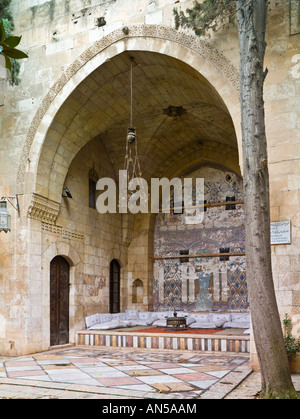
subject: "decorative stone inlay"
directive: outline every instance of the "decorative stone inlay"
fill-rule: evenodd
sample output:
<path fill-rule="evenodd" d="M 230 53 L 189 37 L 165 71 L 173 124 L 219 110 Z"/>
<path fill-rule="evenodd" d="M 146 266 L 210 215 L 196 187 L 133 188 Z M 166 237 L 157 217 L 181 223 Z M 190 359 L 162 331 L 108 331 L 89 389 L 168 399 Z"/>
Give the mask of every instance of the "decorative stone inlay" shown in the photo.
<path fill-rule="evenodd" d="M 54 201 L 48 199 L 36 194 L 33 194 L 31 203 L 30 203 L 27 214 L 29 218 L 33 218 L 50 224 L 54 224 L 57 218 L 60 208 L 60 204 Z"/>
<path fill-rule="evenodd" d="M 43 232 L 60 236 L 64 239 L 77 240 L 81 241 L 84 239 L 84 235 L 81 233 L 77 231 L 64 228 L 61 226 L 54 225 L 43 222 L 42 223 L 42 230 Z"/>
<path fill-rule="evenodd" d="M 18 194 L 24 194 L 24 179 L 31 146 L 43 118 L 54 99 L 72 77 L 95 56 L 103 51 L 110 46 L 125 39 L 137 38 L 141 37 L 148 38 L 154 38 L 174 42 L 193 51 L 215 66 L 216 70 L 224 75 L 237 92 L 239 89 L 239 73 L 235 66 L 209 42 L 194 35 L 165 26 L 155 25 L 130 25 L 125 32 L 122 27 L 96 42 L 78 57 L 65 71 L 58 79 L 50 89 L 48 93 L 44 98 L 36 113 L 28 130 L 19 164 L 17 176 L 17 190 Z"/>

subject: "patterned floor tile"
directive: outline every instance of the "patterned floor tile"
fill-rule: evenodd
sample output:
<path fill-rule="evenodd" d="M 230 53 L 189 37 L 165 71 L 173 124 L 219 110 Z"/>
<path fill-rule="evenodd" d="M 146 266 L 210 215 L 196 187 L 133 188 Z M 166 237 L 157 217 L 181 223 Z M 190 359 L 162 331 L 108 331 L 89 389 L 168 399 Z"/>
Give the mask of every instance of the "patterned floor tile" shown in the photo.
<path fill-rule="evenodd" d="M 64 375 L 69 377 L 77 375 L 77 376 L 81 376 L 84 378 L 88 377 L 88 375 L 81 371 L 75 368 L 76 369 L 61 368 L 63 369 L 52 369 L 46 370 L 44 371 L 52 377 L 55 376 L 62 376 Z"/>
<path fill-rule="evenodd" d="M 162 383 L 152 384 L 153 387 L 157 390 L 161 392 L 176 392 L 193 391 L 195 388 L 192 386 L 186 383 L 182 382 L 181 383 L 175 382 L 171 382 L 167 383 Z"/>
<path fill-rule="evenodd" d="M 46 374 L 45 375 L 27 376 L 17 377 L 23 380 L 38 381 L 43 381 L 52 382 L 51 378 Z"/>
<path fill-rule="evenodd" d="M 214 384 L 219 380 L 202 380 L 204 381 L 198 380 L 200 381 L 192 381 L 188 384 L 190 384 L 194 386 L 198 387 L 204 390 L 205 389 L 209 388 L 209 387 Z"/>
<path fill-rule="evenodd" d="M 146 384 L 140 384 L 136 385 L 129 385 L 115 386 L 115 388 L 125 389 L 130 390 L 140 391 L 147 392 L 155 391 L 156 390 L 152 387 Z"/>
<path fill-rule="evenodd" d="M 127 371 L 127 374 L 134 377 L 147 376 L 155 376 L 160 375 L 161 377 L 161 372 L 157 370 L 149 369 L 143 369 L 145 370 Z"/>
<path fill-rule="evenodd" d="M 173 376 L 187 382 L 205 380 L 211 380 L 211 376 L 203 373 L 199 373 L 193 372 L 195 373 L 181 374 L 175 375 Z"/>
<path fill-rule="evenodd" d="M 187 367 L 193 369 L 195 368 L 193 367 L 201 367 L 201 364 L 199 363 L 180 363 L 180 366 L 183 367 Z M 203 367 L 205 367 L 204 365 Z"/>
<path fill-rule="evenodd" d="M 163 369 L 159 369 L 162 373 L 172 375 L 179 374 L 183 374 L 192 373 L 194 372 L 187 368 L 182 367 L 184 368 L 176 367 L 178 368 Z"/>
<path fill-rule="evenodd" d="M 122 372 L 117 370 L 113 370 L 113 371 L 107 372 L 99 371 L 96 375 L 98 379 L 98 377 L 113 378 L 117 378 L 128 377 L 128 375 Z"/>
<path fill-rule="evenodd" d="M 42 368 L 41 367 L 37 365 L 32 365 L 34 366 L 16 366 L 18 367 L 12 366 L 6 367 L 6 369 L 8 373 L 13 372 L 17 372 L 30 371 L 41 370 L 42 372 Z"/>
<path fill-rule="evenodd" d="M 166 363 L 153 363 L 151 366 L 151 368 L 156 369 L 165 369 L 178 368 L 178 365 L 173 363 L 169 363 L 165 362 Z"/>
<path fill-rule="evenodd" d="M 151 368 L 146 366 L 134 363 L 130 364 L 132 365 L 119 365 L 115 367 L 117 369 L 121 371 L 132 371 L 132 370 L 136 371 L 141 370 L 146 370 Z"/>
<path fill-rule="evenodd" d="M 115 367 L 120 366 L 127 366 L 136 365 L 136 363 L 132 361 L 116 360 L 118 361 L 112 361 L 106 362 L 107 365 Z"/>
<path fill-rule="evenodd" d="M 181 380 L 173 376 L 165 375 L 160 375 L 156 376 L 150 376 L 138 377 L 139 379 L 140 380 L 147 384 L 154 386 L 157 384 L 159 384 L 164 383 L 162 384 L 173 382 L 171 383 L 179 382 L 177 383 L 182 382 Z"/>
<path fill-rule="evenodd" d="M 206 374 L 207 374 L 220 379 L 221 378 L 222 378 L 230 372 L 230 370 L 223 370 L 221 371 L 207 371 Z"/>
<path fill-rule="evenodd" d="M 44 370 L 51 370 L 68 369 L 76 369 L 76 366 L 75 366 L 71 364 L 59 364 L 61 365 L 53 364 L 46 364 L 42 366 Z"/>
<path fill-rule="evenodd" d="M 228 368 L 224 367 L 217 366 L 211 365 L 207 365 L 203 366 L 192 366 L 191 369 L 198 372 L 217 371 L 228 371 Z"/>
<path fill-rule="evenodd" d="M 247 361 L 247 357 L 213 356 L 202 356 L 189 353 L 160 352 L 123 350 L 89 350 L 76 348 L 67 350 L 61 349 L 48 354 L 42 354 L 0 362 L 0 377 L 8 377 L 63 383 L 127 389 L 134 390 L 178 394 L 184 394 L 188 397 L 196 397 L 239 365 Z"/>
<path fill-rule="evenodd" d="M 6 367 L 20 367 L 20 368 L 28 366 L 36 366 L 36 362 L 34 361 L 7 361 L 6 363 Z"/>
<path fill-rule="evenodd" d="M 88 358 L 78 358 L 70 360 L 70 359 L 68 360 L 74 364 L 96 364 L 94 365 L 100 364 L 98 365 L 104 364 L 96 358 L 92 358 L 86 357 Z"/>
<path fill-rule="evenodd" d="M 104 373 L 119 371 L 114 368 L 107 366 L 90 365 L 80 364 L 82 365 L 77 365 L 77 368 L 87 373 L 99 373 L 106 374 Z"/>
<path fill-rule="evenodd" d="M 69 361 L 65 359 L 59 359 L 51 360 L 53 359 L 49 359 L 47 360 L 39 360 L 38 359 L 37 364 L 42 365 L 71 365 Z"/>
<path fill-rule="evenodd" d="M 106 386 L 113 386 L 132 385 L 137 385 L 142 383 L 138 380 L 132 377 L 119 377 L 117 378 L 99 378 L 98 381 L 102 384 Z"/>
<path fill-rule="evenodd" d="M 38 361 L 41 360 L 60 360 L 58 359 L 64 360 L 64 357 L 60 355 L 36 355 L 38 356 L 34 356 L 33 358 Z"/>
<path fill-rule="evenodd" d="M 24 377 L 41 376 L 46 375 L 46 373 L 42 370 L 32 370 L 30 371 L 15 371 L 9 372 L 7 373 L 9 378 L 13 378 L 17 377 L 20 378 Z"/>
<path fill-rule="evenodd" d="M 61 377 L 60 383 L 61 382 L 73 384 L 76 384 L 92 386 L 101 386 L 101 385 L 96 379 L 90 378 L 83 378 L 85 379 L 79 378 L 70 378 L 69 380 Z"/>

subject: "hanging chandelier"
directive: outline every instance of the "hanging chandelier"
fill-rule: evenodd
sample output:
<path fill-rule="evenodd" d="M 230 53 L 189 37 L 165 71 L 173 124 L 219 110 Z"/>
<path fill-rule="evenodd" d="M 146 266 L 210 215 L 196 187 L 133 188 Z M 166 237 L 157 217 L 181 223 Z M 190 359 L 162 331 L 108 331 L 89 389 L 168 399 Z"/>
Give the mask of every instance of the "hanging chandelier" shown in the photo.
<path fill-rule="evenodd" d="M 130 73 L 130 125 L 127 131 L 126 142 L 126 148 L 124 166 L 124 170 L 127 170 L 128 183 L 134 178 L 142 176 L 138 155 L 138 143 L 136 133 L 136 128 L 133 127 L 133 68 L 134 58 L 130 57 L 131 62 Z"/>
<path fill-rule="evenodd" d="M 124 164 L 124 169 L 127 174 L 128 194 L 128 198 L 132 198 L 134 200 L 138 188 L 140 199 L 144 199 L 148 196 L 144 189 L 143 184 L 141 180 L 142 176 L 142 173 L 138 155 L 138 142 L 136 133 L 136 129 L 133 124 L 133 72 L 134 58 L 130 57 L 131 64 L 130 69 L 130 124 L 127 130 L 126 143 L 126 148 Z M 130 183 L 133 179 L 135 180 L 133 189 L 130 188 Z"/>

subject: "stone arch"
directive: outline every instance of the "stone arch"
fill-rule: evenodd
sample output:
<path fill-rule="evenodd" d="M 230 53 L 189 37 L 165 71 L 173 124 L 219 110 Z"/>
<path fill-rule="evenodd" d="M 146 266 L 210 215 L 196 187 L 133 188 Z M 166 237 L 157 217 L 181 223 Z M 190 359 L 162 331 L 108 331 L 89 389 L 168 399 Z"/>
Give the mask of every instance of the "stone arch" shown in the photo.
<path fill-rule="evenodd" d="M 239 84 L 238 71 L 229 60 L 208 42 L 193 35 L 164 26 L 154 25 L 133 25 L 128 27 L 128 32 L 118 29 L 97 42 L 89 48 L 65 70 L 61 77 L 57 80 L 43 100 L 34 117 L 28 131 L 21 158 L 19 162 L 17 177 L 17 194 L 36 192 L 39 162 L 43 151 L 43 146 L 49 128 L 58 110 L 76 87 L 97 68 L 108 60 L 125 51 L 152 51 L 182 60 L 201 74 L 213 86 L 228 110 L 233 121 L 237 137 L 240 152 L 240 112 L 238 88 Z M 46 197 L 58 202 L 62 199 L 58 192 Z M 62 174 L 60 181 L 62 184 L 64 175 Z"/>
<path fill-rule="evenodd" d="M 42 255 L 43 265 L 45 264 L 49 264 L 54 257 L 58 256 L 62 256 L 67 260 L 70 265 L 71 266 L 75 266 L 79 264 L 80 262 L 80 258 L 77 252 L 69 243 L 65 242 L 57 242 L 52 244 L 51 244 Z"/>
<path fill-rule="evenodd" d="M 218 165 L 224 167 L 237 174 L 241 176 L 241 170 L 237 162 L 237 159 L 231 158 L 236 154 L 236 150 L 226 146 L 215 148 L 217 147 L 205 147 L 201 146 L 196 150 L 191 150 L 183 156 L 179 156 L 175 161 L 166 168 L 165 175 L 170 179 L 183 176 L 187 172 L 196 167 L 206 164 Z"/>

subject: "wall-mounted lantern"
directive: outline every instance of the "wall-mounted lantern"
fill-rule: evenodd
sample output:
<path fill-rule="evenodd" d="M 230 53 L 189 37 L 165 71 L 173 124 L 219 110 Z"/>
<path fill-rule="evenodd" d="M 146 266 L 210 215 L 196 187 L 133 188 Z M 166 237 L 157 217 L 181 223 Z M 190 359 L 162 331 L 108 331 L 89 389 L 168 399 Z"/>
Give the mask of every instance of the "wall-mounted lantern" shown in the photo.
<path fill-rule="evenodd" d="M 6 233 L 11 230 L 11 216 L 7 209 L 7 202 L 9 202 L 18 212 L 18 213 L 20 217 L 19 205 L 17 196 L 12 196 L 14 197 L 9 196 L 11 197 L 2 197 L 0 201 L 0 232 L 4 231 Z M 16 199 L 17 203 L 15 207 L 11 202 L 11 200 Z"/>
<path fill-rule="evenodd" d="M 7 209 L 7 202 L 5 201 L 1 201 L 0 204 L 0 232 L 3 231 L 6 233 L 9 231 L 11 231 L 11 217 Z"/>

